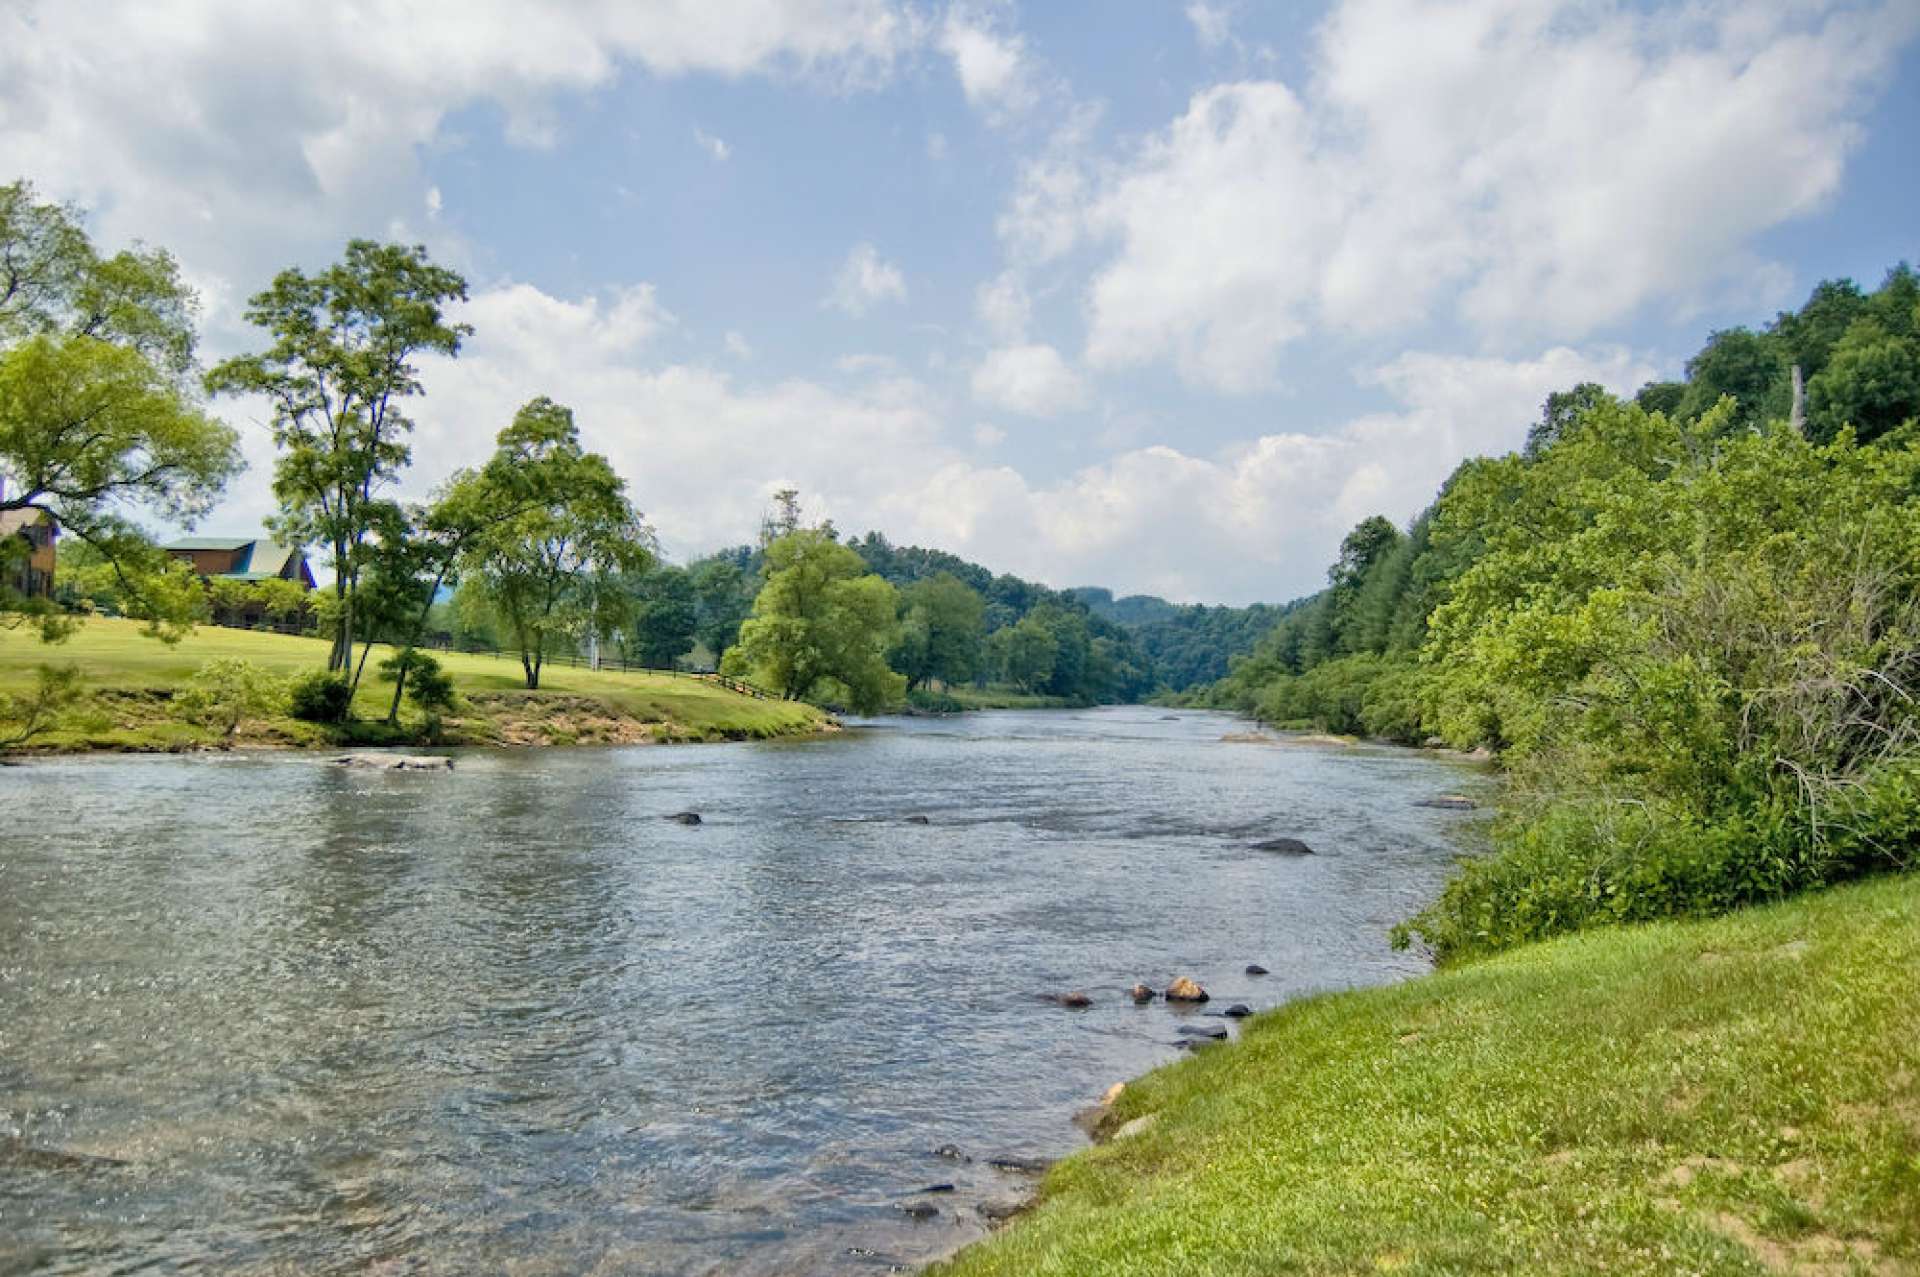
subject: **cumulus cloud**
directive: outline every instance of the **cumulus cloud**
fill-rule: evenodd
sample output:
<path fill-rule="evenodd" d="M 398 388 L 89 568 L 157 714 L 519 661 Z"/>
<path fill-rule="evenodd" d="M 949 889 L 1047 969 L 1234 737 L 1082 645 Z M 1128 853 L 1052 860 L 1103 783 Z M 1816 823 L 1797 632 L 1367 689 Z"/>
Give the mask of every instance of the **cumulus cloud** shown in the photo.
<path fill-rule="evenodd" d="M 993 350 L 975 370 L 970 381 L 974 398 L 989 406 L 1036 417 L 1051 417 L 1086 405 L 1088 394 L 1085 384 L 1053 346 L 1042 344 L 1027 344 Z"/>
<path fill-rule="evenodd" d="M 1577 340 L 1625 318 L 1653 299 L 1725 299 L 1779 279 L 1753 247 L 1761 232 L 1816 209 L 1836 192 L 1863 100 L 1920 25 L 1920 10 L 1907 3 L 1689 7 L 1677 12 L 1586 6 L 1575 0 L 1467 0 L 1441 7 L 1409 0 L 1344 0 L 1320 28 L 1304 88 L 1257 80 L 1204 88 L 1179 117 L 1090 184 L 1083 169 L 1034 161 L 1003 216 L 1003 234 L 1035 251 L 1060 253 L 1089 233 L 1117 244 L 1089 287 L 1087 359 L 1110 368 L 1169 359 L 1191 383 L 1242 393 L 1272 385 L 1282 349 L 1312 327 L 1374 333 L 1453 314 L 1494 347 L 1546 337 Z"/>
<path fill-rule="evenodd" d="M 1024 282 L 1018 272 L 1008 271 L 980 285 L 976 292 L 976 313 L 982 324 L 996 341 L 1011 343 L 1024 340 L 1030 320 L 1031 304 Z"/>
<path fill-rule="evenodd" d="M 830 290 L 822 304 L 856 317 L 864 314 L 875 305 L 885 302 L 904 302 L 907 296 L 907 287 L 904 276 L 898 267 L 882 259 L 873 244 L 863 242 L 854 246 L 834 279 Z"/>
<path fill-rule="evenodd" d="M 384 225 L 404 235 L 426 196 L 417 158 L 423 148 L 447 143 L 441 131 L 447 116 L 478 101 L 498 104 L 513 140 L 538 144 L 555 138 L 554 96 L 602 87 L 631 65 L 658 76 L 775 74 L 839 86 L 879 81 L 922 36 L 917 19 L 895 0 L 662 0 L 646 4 L 544 4 L 515 0 L 464 6 L 451 21 L 444 6 L 379 0 L 347 6 L 287 0 L 19 1 L 0 9 L 0 173 L 32 175 L 47 193 L 95 206 L 106 239 L 146 238 L 166 245 L 203 272 L 252 285 L 295 256 L 336 251 L 345 234 Z"/>
<path fill-rule="evenodd" d="M 1035 107 L 1041 96 L 1041 75 L 1020 34 L 1002 31 L 985 8 L 971 4 L 956 4 L 949 10 L 940 33 L 939 46 L 950 58 L 967 103 L 995 122 L 1003 122 Z"/>
<path fill-rule="evenodd" d="M 1185 7 L 1185 14 L 1195 31 L 1196 37 L 1204 48 L 1213 49 L 1225 44 L 1232 38 L 1231 23 L 1231 12 L 1225 4 L 1203 0 L 1196 0 Z"/>
<path fill-rule="evenodd" d="M 649 288 L 571 300 L 518 284 L 477 292 L 463 314 L 477 332 L 458 360 L 427 360 L 410 491 L 419 492 L 481 453 L 520 403 L 546 393 L 573 406 L 588 444 L 611 456 L 671 554 L 684 557 L 748 538 L 773 486 L 796 485 L 813 511 L 851 532 L 877 527 L 898 541 L 935 545 L 1057 585 L 1099 583 L 1187 600 L 1281 600 L 1315 589 L 1342 534 L 1360 519 L 1378 512 L 1403 522 L 1423 507 L 1462 456 L 1516 448 L 1548 392 L 1588 379 L 1628 392 L 1656 371 L 1624 351 L 1557 348 L 1523 361 L 1413 353 L 1361 374 L 1388 394 L 1394 406 L 1314 433 L 1280 429 L 1202 456 L 1166 445 L 1124 449 L 1048 482 L 979 458 L 1006 438 L 996 425 L 965 420 L 930 387 L 887 366 L 861 361 L 862 377 L 842 388 L 800 378 L 758 382 L 665 359 L 655 338 L 670 322 Z"/>

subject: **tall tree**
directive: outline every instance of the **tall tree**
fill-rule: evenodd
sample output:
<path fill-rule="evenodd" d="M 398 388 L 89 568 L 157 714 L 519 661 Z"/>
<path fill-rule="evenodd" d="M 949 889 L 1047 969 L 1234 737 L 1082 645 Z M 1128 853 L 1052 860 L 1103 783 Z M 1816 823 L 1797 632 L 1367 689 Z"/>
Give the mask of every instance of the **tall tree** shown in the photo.
<path fill-rule="evenodd" d="M 985 622 L 985 600 L 951 573 L 942 573 L 915 583 L 902 592 L 906 611 L 892 655 L 893 667 L 906 676 L 910 692 L 934 678 L 950 685 L 970 681 L 977 673 Z"/>
<path fill-rule="evenodd" d="M 467 295 L 463 277 L 430 261 L 424 248 L 354 240 L 340 262 L 312 275 L 295 268 L 284 271 L 248 304 L 247 319 L 273 337 L 267 350 L 222 362 L 207 378 L 214 393 L 263 395 L 270 405 L 274 440 L 280 451 L 273 487 L 281 510 L 270 526 L 289 543 L 321 545 L 334 572 L 334 631 L 328 669 L 350 671 L 357 630 L 356 602 L 375 526 L 392 515 L 393 503 L 381 495 L 411 461 L 411 423 L 402 406 L 422 391 L 415 359 L 424 353 L 454 356 L 471 327 L 448 319 L 444 309 Z"/>
<path fill-rule="evenodd" d="M 641 571 L 651 563 L 650 534 L 625 495 L 625 485 L 603 456 L 583 450 L 571 410 L 542 396 L 523 406 L 500 438 L 500 447 L 515 456 L 535 480 L 537 503 L 512 518 L 495 524 L 475 539 L 468 553 L 469 564 L 492 609 L 508 628 L 520 653 L 526 687 L 538 688 L 548 647 L 555 637 L 596 637 L 624 623 L 629 597 L 614 584 L 618 574 Z"/>
<path fill-rule="evenodd" d="M 786 533 L 766 547 L 767 580 L 754 602 L 753 615 L 742 625 L 739 644 L 728 652 L 724 668 L 753 676 L 777 688 L 788 699 L 830 698 L 843 693 L 856 711 L 873 712 L 899 700 L 906 680 L 888 667 L 885 657 L 896 623 L 898 593 L 882 577 L 869 573 L 858 553 L 834 541 L 829 528 L 812 528 Z"/>
<path fill-rule="evenodd" d="M 0 187 L 0 513 L 35 510 L 50 516 L 63 534 L 89 546 L 114 575 L 130 611 L 147 617 L 160 637 L 176 639 L 204 605 L 129 517 L 142 509 L 185 524 L 206 511 L 240 465 L 235 433 L 202 411 L 189 376 L 193 366 L 195 299 L 170 256 L 158 249 L 135 249 L 106 258 L 96 252 L 73 208 L 39 201 L 24 181 Z M 37 601 L 18 599 L 0 587 L 0 614 L 40 616 L 44 638 L 63 638 L 71 626 Z M 0 557 L 16 551 L 9 537 Z"/>
<path fill-rule="evenodd" d="M 686 569 L 669 565 L 661 565 L 641 576 L 631 587 L 634 599 L 632 624 L 633 650 L 643 664 L 653 668 L 670 668 L 693 647 L 698 627 L 698 604 L 693 578 Z"/>

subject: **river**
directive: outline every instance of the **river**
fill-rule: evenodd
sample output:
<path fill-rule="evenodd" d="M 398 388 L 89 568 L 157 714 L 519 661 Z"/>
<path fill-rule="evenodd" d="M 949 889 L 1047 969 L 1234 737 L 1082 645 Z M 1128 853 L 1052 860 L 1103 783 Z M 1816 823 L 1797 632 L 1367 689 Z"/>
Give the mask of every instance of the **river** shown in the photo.
<path fill-rule="evenodd" d="M 1433 897 L 1471 817 L 1413 803 L 1477 781 L 1465 765 L 1405 750 L 1223 742 L 1244 726 L 1220 715 L 1133 708 L 874 721 L 823 741 L 462 753 L 452 774 L 351 772 L 303 754 L 46 759 L 0 773 L 0 1273 L 229 1272 L 864 1273 L 922 1261 L 984 1231 L 978 1205 L 1019 1199 L 1032 1177 L 987 1166 L 993 1155 L 1060 1156 L 1084 1145 L 1069 1117 L 1112 1083 L 1174 1058 L 1177 1027 L 1239 1000 L 1262 1009 L 1303 993 L 1405 978 L 1423 963 L 1388 948 L 1386 929 Z M 1195 977 L 1215 995 L 1198 1011 L 1132 1004 L 1126 988 Z M 1316 856 L 1264 854 L 1249 843 L 1281 834 L 1305 839 Z M 1092 995 L 1091 1008 L 1069 1011 L 1039 996 L 1074 988 Z M 686 808 L 705 816 L 696 828 L 663 819 Z"/>

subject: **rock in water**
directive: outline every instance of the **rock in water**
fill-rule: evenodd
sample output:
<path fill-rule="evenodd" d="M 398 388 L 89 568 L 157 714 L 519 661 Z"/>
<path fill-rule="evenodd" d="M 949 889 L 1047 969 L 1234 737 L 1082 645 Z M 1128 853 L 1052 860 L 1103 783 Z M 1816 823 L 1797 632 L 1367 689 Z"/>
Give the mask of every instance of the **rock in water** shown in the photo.
<path fill-rule="evenodd" d="M 684 811 L 665 816 L 666 820 L 686 826 L 697 826 L 702 824 L 703 820 L 700 814 L 692 811 Z"/>
<path fill-rule="evenodd" d="M 1416 800 L 1413 805 L 1419 807 L 1452 810 L 1475 810 L 1478 805 L 1474 800 L 1460 795 L 1442 795 L 1432 798 Z"/>
<path fill-rule="evenodd" d="M 1051 1000 L 1063 1007 L 1075 1009 L 1082 1009 L 1092 1006 L 1091 996 L 1082 991 L 1072 991 L 1051 996 Z"/>
<path fill-rule="evenodd" d="M 916 1201 L 899 1204 L 898 1209 L 915 1220 L 925 1220 L 937 1217 L 940 1213 L 937 1207 L 929 1202 Z"/>
<path fill-rule="evenodd" d="M 988 1158 L 987 1165 L 996 1169 L 1031 1174 L 1043 1173 L 1052 1165 L 1051 1160 L 1047 1159 L 1013 1155 L 1002 1155 Z"/>
<path fill-rule="evenodd" d="M 972 1158 L 956 1145 L 948 1143 L 940 1146 L 931 1151 L 933 1156 L 961 1162 L 971 1162 Z"/>
<path fill-rule="evenodd" d="M 995 1222 L 1002 1222 L 1014 1218 L 1026 1208 L 1026 1204 L 1022 1202 L 992 1201 L 985 1201 L 976 1205 L 975 1210 L 985 1219 Z"/>
<path fill-rule="evenodd" d="M 1263 976 L 1269 974 L 1268 969 L 1259 964 L 1255 963 L 1246 965 L 1245 974 L 1252 976 Z"/>
<path fill-rule="evenodd" d="M 1180 1035 L 1190 1038 L 1203 1038 L 1217 1041 L 1226 1040 L 1229 1036 L 1228 1030 L 1224 1026 L 1210 1025 L 1183 1025 L 1177 1030 Z"/>
<path fill-rule="evenodd" d="M 1180 1002 L 1203 1003 L 1209 1000 L 1209 995 L 1201 986 L 1189 978 L 1181 977 L 1172 982 L 1167 988 L 1165 996 L 1169 1002 Z"/>
<path fill-rule="evenodd" d="M 930 824 L 930 819 L 927 815 L 916 814 L 905 817 L 905 823 L 913 825 L 920 825 L 924 826 Z"/>
<path fill-rule="evenodd" d="M 1252 1010 L 1244 1004 L 1234 1004 L 1226 1008 L 1223 1014 L 1229 1018 L 1244 1018 L 1253 1014 Z"/>
<path fill-rule="evenodd" d="M 377 753 L 353 753 L 336 757 L 332 760 L 335 765 L 353 768 L 401 771 L 449 771 L 453 769 L 453 758 L 445 756 L 432 756 Z"/>
<path fill-rule="evenodd" d="M 1315 854 L 1312 848 L 1299 839 L 1288 837 L 1280 837 L 1264 840 L 1253 844 L 1253 850 L 1293 855 L 1310 855 Z"/>

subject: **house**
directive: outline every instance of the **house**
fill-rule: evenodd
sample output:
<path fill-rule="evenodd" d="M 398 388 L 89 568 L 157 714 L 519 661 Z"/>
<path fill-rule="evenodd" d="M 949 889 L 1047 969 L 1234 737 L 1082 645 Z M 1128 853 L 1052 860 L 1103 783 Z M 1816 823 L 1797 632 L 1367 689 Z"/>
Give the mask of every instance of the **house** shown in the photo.
<path fill-rule="evenodd" d="M 55 541 L 58 535 L 58 527 L 52 516 L 38 509 L 25 508 L 0 512 L 0 545 L 7 547 L 0 551 L 0 587 L 24 597 L 48 599 L 52 596 L 56 563 Z M 15 536 L 25 541 L 25 553 L 21 554 L 11 543 Z"/>
<path fill-rule="evenodd" d="M 303 551 L 260 539 L 205 538 L 188 538 L 172 542 L 163 547 L 172 557 L 191 563 L 196 573 L 205 579 L 228 578 L 251 582 L 279 579 L 291 580 L 306 590 L 313 590 L 316 584 Z"/>

